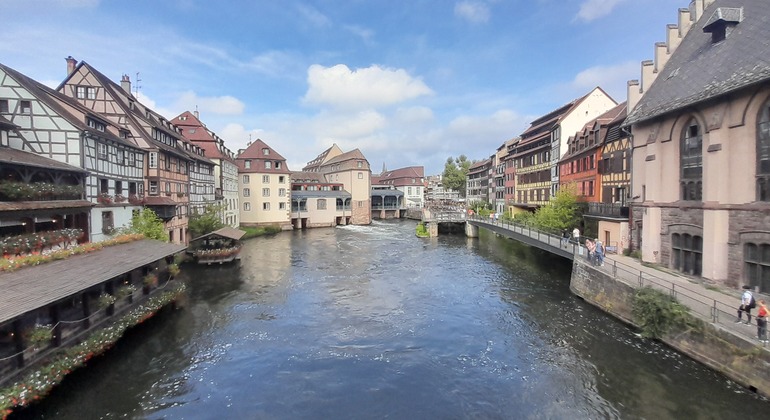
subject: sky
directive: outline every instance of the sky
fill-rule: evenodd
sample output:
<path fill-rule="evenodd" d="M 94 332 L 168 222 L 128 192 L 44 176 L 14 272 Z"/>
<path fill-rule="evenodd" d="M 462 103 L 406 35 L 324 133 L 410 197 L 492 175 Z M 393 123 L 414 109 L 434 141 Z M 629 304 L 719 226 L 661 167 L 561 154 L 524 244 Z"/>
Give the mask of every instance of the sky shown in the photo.
<path fill-rule="evenodd" d="M 441 173 L 447 158 L 463 154 L 474 161 L 488 158 L 502 143 L 521 134 L 533 120 L 600 86 L 619 103 L 626 100 L 626 82 L 640 77 L 640 62 L 653 58 L 654 42 L 665 41 L 667 24 L 677 23 L 677 9 L 688 7 L 690 0 L 283 0 L 0 0 L 0 16 L 4 16 L 0 40 L 0 62 L 54 88 L 66 77 L 66 56 L 85 61 L 119 84 L 121 75 L 128 74 L 141 102 L 170 119 L 186 111 L 199 110 L 201 120 L 234 152 L 259 138 L 287 159 L 290 170 L 298 170 L 335 142 L 346 152 L 358 147 L 368 159 L 373 173 L 415 165 L 424 166 L 426 175 Z"/>

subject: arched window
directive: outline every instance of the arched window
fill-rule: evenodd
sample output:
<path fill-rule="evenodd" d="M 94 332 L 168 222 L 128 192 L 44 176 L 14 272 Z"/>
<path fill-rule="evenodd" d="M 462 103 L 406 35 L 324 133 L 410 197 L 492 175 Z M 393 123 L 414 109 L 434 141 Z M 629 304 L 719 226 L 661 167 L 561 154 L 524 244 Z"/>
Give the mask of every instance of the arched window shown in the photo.
<path fill-rule="evenodd" d="M 690 119 L 683 130 L 680 143 L 680 167 L 681 171 L 680 178 L 681 200 L 687 200 L 698 201 L 702 200 L 702 134 L 699 125 L 695 119 Z"/>
<path fill-rule="evenodd" d="M 770 201 L 770 100 L 763 105 L 757 121 L 757 142 L 756 185 L 756 199 L 759 201 Z"/>
<path fill-rule="evenodd" d="M 702 237 L 688 234 L 677 234 L 672 234 L 672 260 L 671 262 L 672 268 L 691 275 L 700 276 L 702 272 L 702 256 L 703 242 Z"/>

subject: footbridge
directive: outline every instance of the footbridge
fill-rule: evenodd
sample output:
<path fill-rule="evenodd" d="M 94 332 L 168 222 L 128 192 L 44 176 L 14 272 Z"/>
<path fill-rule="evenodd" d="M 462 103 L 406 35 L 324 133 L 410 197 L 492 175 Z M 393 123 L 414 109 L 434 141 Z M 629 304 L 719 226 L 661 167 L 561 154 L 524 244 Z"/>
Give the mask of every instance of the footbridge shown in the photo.
<path fill-rule="evenodd" d="M 431 236 L 437 236 L 440 230 L 452 230 L 463 229 L 467 237 L 478 237 L 478 228 L 485 228 L 497 234 L 572 260 L 576 254 L 581 254 L 586 250 L 581 248 L 579 244 L 571 238 L 569 242 L 563 243 L 561 237 L 532 228 L 508 222 L 501 219 L 497 220 L 476 215 L 468 215 L 463 208 L 445 207 L 443 208 L 424 208 L 422 220 L 427 226 Z"/>

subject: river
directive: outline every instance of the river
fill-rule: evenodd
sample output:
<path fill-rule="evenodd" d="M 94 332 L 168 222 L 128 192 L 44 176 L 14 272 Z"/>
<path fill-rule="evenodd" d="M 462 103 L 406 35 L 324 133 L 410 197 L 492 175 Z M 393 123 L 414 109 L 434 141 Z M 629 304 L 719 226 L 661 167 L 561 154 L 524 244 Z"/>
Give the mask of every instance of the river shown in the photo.
<path fill-rule="evenodd" d="M 46 400 L 18 414 L 17 418 L 72 419 L 383 419 L 472 419 L 611 418 L 648 419 L 763 418 L 770 414 L 770 403 L 711 370 L 658 343 L 640 338 L 635 332 L 569 293 L 570 262 L 486 233 L 476 240 L 450 234 L 431 239 L 416 238 L 412 221 L 376 221 L 371 225 L 288 232 L 246 241 L 240 265 L 210 267 L 184 266 L 181 276 L 188 281 L 188 297 L 181 310 L 167 310 L 130 331 L 115 348 L 66 379 Z"/>

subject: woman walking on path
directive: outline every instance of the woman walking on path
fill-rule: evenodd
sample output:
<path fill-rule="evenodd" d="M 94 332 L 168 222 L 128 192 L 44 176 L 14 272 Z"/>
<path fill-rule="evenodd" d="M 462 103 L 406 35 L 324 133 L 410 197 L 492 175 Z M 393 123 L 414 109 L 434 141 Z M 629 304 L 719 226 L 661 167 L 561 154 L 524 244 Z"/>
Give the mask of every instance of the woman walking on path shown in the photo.
<path fill-rule="evenodd" d="M 759 309 L 756 318 L 757 318 L 758 338 L 760 342 L 764 343 L 768 343 L 767 334 L 767 322 L 768 312 L 764 300 L 759 300 Z"/>

